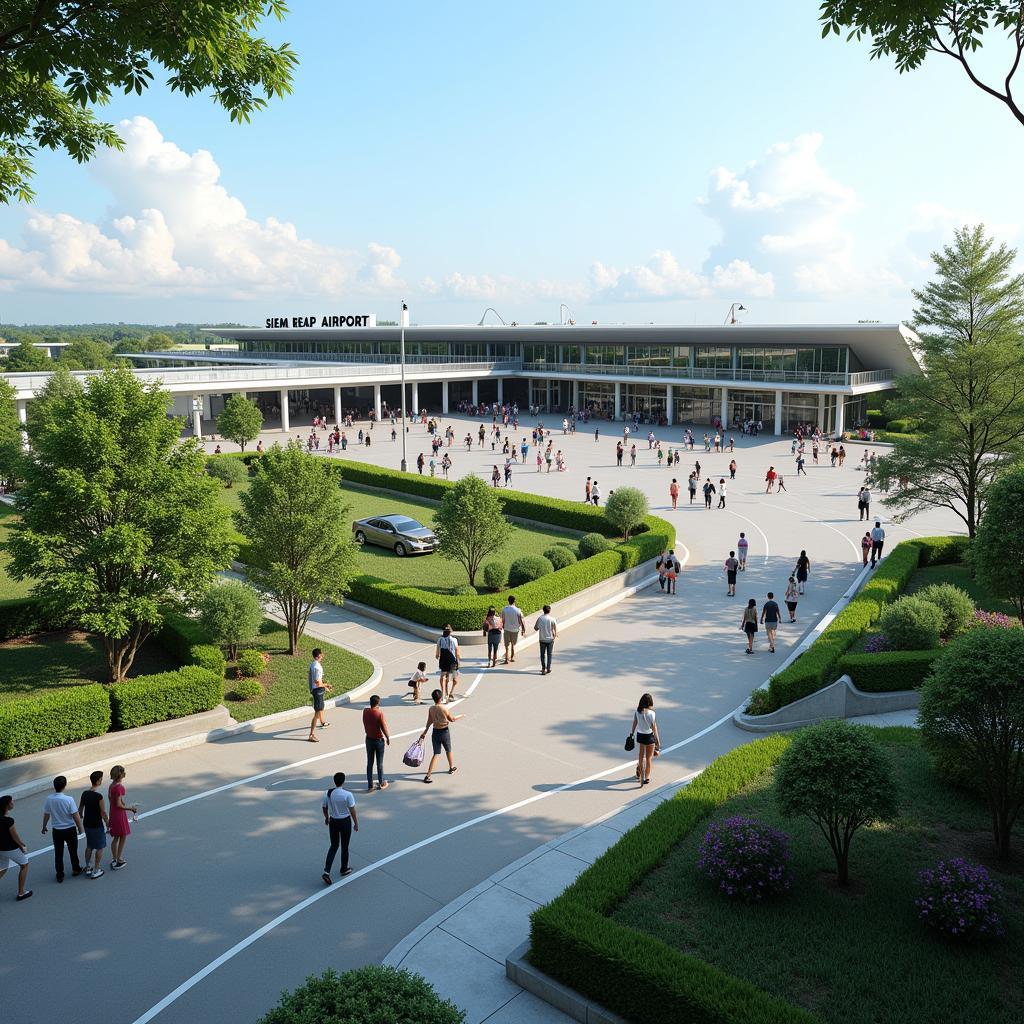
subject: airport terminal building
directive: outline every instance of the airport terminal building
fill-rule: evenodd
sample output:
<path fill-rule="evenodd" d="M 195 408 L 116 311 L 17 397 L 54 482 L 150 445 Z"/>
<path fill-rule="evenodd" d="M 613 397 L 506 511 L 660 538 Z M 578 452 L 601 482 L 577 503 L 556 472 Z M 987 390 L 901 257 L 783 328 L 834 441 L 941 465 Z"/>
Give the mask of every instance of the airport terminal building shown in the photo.
<path fill-rule="evenodd" d="M 412 326 L 405 329 L 405 358 L 410 367 L 469 364 L 494 366 L 495 379 L 420 381 L 410 407 L 441 411 L 461 401 L 513 401 L 553 413 L 585 409 L 617 420 L 638 413 L 651 422 L 706 424 L 762 420 L 766 429 L 788 434 L 798 423 L 815 423 L 830 431 L 843 431 L 865 421 L 869 395 L 892 388 L 896 375 L 918 370 L 913 333 L 902 324 L 869 323 L 845 325 L 729 325 L 725 326 L 579 325 Z M 238 345 L 237 358 L 263 362 L 305 362 L 376 365 L 395 364 L 400 358 L 400 329 L 395 326 L 320 326 L 338 317 L 268 318 L 269 327 L 209 329 L 211 334 Z M 402 405 L 397 394 L 390 407 Z M 348 317 L 366 323 L 371 317 Z"/>

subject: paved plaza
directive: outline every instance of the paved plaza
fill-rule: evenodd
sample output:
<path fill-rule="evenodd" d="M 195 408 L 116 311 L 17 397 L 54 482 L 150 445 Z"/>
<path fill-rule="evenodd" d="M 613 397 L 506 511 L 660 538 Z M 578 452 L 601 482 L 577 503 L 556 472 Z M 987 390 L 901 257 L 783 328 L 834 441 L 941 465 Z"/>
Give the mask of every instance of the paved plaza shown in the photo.
<path fill-rule="evenodd" d="M 602 421 L 563 437 L 560 414 L 541 416 L 567 460 L 567 472 L 537 473 L 533 461 L 513 467 L 514 488 L 582 501 L 586 475 L 597 478 L 603 494 L 627 484 L 643 489 L 654 512 L 675 523 L 683 569 L 676 597 L 663 596 L 655 585 L 565 630 L 556 643 L 552 675 L 540 677 L 536 645 L 525 646 L 515 665 L 483 670 L 483 648 L 464 651 L 462 718 L 452 728 L 458 774 L 437 773 L 431 787 L 400 756 L 423 727 L 427 711 L 404 700 L 407 678 L 419 659 L 433 668 L 433 644 L 329 606 L 315 613 L 308 632 L 372 656 L 383 665 L 382 704 L 395 740 L 385 756 L 390 789 L 366 795 L 361 705 L 331 710 L 318 747 L 307 743 L 305 720 L 170 754 L 130 767 L 125 787 L 142 812 L 126 848 L 127 868 L 94 881 L 81 876 L 56 885 L 48 844 L 39 833 L 44 794 L 19 800 L 14 812 L 21 834 L 37 851 L 30 875 L 35 898 L 15 908 L 11 879 L 4 879 L 6 955 L 0 968 L 6 1018 L 75 1020 L 88 1005 L 112 1024 L 252 1021 L 311 973 L 378 962 L 431 915 L 533 850 L 652 794 L 639 788 L 623 744 L 639 694 L 653 693 L 665 750 L 655 764 L 655 787 L 683 779 L 750 736 L 733 727 L 730 715 L 846 590 L 862 565 L 857 504 L 862 446 L 850 443 L 845 467 L 831 468 L 826 453 L 798 479 L 787 439 L 737 437 L 735 454 L 705 453 L 699 441 L 674 470 L 659 467 L 640 427 L 636 467 L 615 467 L 615 447 L 623 426 Z M 778 653 L 770 655 L 761 633 L 755 657 L 745 657 L 739 616 L 747 598 L 781 592 L 802 548 L 813 566 L 795 625 L 780 628 Z M 328 888 L 320 880 L 327 840 L 320 810 L 320 797 L 336 770 L 348 772 L 361 824 L 351 843 L 354 874 Z M 928 513 L 903 526 L 891 523 L 877 495 L 873 506 L 887 530 L 887 548 L 911 536 L 961 531 L 953 515 Z M 729 482 L 725 510 L 689 505 L 684 482 L 697 459 L 703 477 Z M 350 447 L 345 456 L 397 469 L 401 451 L 386 422 L 374 428 L 371 448 Z M 451 450 L 455 475 L 489 475 L 501 454 L 456 443 Z M 727 597 L 722 564 L 742 530 L 750 540 L 750 560 L 733 598 Z M 516 873 L 515 892 L 527 902 L 550 898 L 552 857 L 542 877 L 527 864 Z M 426 430 L 417 423 L 408 434 L 409 463 L 430 452 Z M 768 465 L 785 473 L 786 493 L 764 494 Z M 654 428 L 663 446 L 677 446 L 684 428 Z M 668 487 L 674 475 L 684 489 L 679 510 L 671 511 Z M 457 439 L 481 422 L 453 416 Z M 566 882 L 580 869 L 571 852 L 563 851 Z M 77 794 L 85 780 L 72 778 L 68 791 Z M 729 481 L 728 463 L 738 462 L 736 481 Z M 525 417 L 517 440 L 534 425 Z"/>

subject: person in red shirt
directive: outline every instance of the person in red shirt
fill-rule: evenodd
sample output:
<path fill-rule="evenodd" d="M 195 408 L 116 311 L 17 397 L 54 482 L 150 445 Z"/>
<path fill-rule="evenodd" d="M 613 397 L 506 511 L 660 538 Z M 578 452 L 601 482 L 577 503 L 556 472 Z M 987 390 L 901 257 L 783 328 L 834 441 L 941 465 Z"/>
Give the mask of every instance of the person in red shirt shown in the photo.
<path fill-rule="evenodd" d="M 373 770 L 375 762 L 378 780 L 378 788 L 382 790 L 388 788 L 389 784 L 384 778 L 383 765 L 385 746 L 390 744 L 390 735 L 384 714 L 380 707 L 380 697 L 375 694 L 370 697 L 369 706 L 363 710 L 362 718 L 365 735 L 365 742 L 367 757 L 367 792 L 373 792 Z"/>
<path fill-rule="evenodd" d="M 765 478 L 767 486 L 766 487 L 766 493 L 773 491 L 773 486 L 777 476 L 773 466 L 770 466 Z"/>

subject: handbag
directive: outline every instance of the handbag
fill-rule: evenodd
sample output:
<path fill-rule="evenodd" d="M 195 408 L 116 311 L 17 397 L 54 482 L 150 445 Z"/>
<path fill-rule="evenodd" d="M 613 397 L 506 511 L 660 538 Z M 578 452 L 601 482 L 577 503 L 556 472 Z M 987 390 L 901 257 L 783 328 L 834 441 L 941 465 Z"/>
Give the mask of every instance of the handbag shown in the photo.
<path fill-rule="evenodd" d="M 403 763 L 410 767 L 416 768 L 422 765 L 424 758 L 424 748 L 420 741 L 416 739 L 403 756 Z"/>
<path fill-rule="evenodd" d="M 635 749 L 635 741 L 634 734 L 631 732 L 627 737 L 624 746 L 625 751 L 630 752 Z"/>

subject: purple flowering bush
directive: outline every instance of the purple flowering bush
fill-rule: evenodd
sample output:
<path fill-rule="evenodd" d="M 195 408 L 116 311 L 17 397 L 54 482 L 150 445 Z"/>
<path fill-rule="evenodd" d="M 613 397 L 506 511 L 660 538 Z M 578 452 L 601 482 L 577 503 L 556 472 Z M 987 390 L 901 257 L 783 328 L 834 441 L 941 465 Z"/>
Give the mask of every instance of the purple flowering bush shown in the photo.
<path fill-rule="evenodd" d="M 789 889 L 791 885 L 789 838 L 783 833 L 756 820 L 742 816 L 734 816 L 710 825 L 701 844 L 698 868 L 724 895 L 755 902 Z"/>
<path fill-rule="evenodd" d="M 998 612 L 991 612 L 978 609 L 974 611 L 974 619 L 969 628 L 1019 628 L 1021 624 L 1019 620 Z"/>
<path fill-rule="evenodd" d="M 864 653 L 879 653 L 891 650 L 891 647 L 887 637 L 883 632 L 870 634 L 864 642 Z"/>
<path fill-rule="evenodd" d="M 946 935 L 961 940 L 983 936 L 1002 935 L 1003 927 L 997 907 L 1003 893 L 983 866 L 971 863 L 960 857 L 940 862 L 935 867 L 922 871 L 919 876 L 921 894 L 915 901 L 921 920 Z"/>

